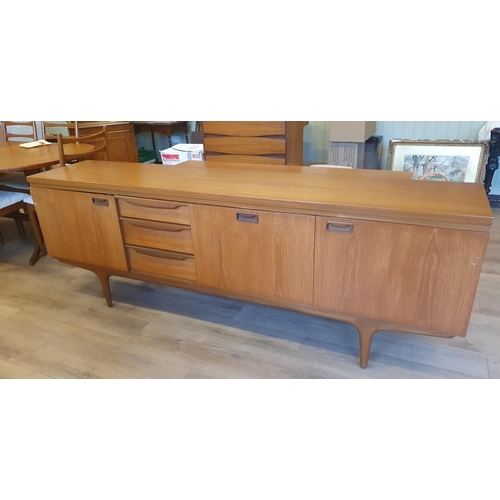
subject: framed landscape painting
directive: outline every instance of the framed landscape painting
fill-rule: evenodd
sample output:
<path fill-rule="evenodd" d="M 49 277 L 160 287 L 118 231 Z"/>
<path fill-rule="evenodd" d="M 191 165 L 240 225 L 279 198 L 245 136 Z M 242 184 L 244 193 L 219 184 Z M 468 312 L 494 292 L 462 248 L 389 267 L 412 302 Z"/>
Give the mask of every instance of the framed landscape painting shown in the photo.
<path fill-rule="evenodd" d="M 412 171 L 414 179 L 434 177 L 454 182 L 482 182 L 488 154 L 489 141 L 445 140 L 409 140 L 391 139 L 389 147 L 387 170 Z"/>

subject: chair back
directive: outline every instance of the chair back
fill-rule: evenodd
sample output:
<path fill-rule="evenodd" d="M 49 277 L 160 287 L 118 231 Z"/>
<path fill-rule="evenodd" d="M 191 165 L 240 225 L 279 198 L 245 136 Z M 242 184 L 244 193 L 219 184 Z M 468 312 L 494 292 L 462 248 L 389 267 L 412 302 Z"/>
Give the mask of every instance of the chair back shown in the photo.
<path fill-rule="evenodd" d="M 94 134 L 83 136 L 64 136 L 60 133 L 57 134 L 57 138 L 59 157 L 59 164 L 62 166 L 66 165 L 71 162 L 75 162 L 95 157 L 96 155 L 105 161 L 109 161 L 108 140 L 108 134 L 106 126 L 103 126 L 103 130 Z M 94 149 L 86 153 L 71 153 L 64 150 L 64 146 L 71 143 L 78 144 L 90 144 L 94 145 Z"/>
<path fill-rule="evenodd" d="M 3 136 L 6 141 L 10 141 L 27 142 L 34 141 L 38 140 L 37 130 L 35 121 L 2 121 L 2 128 Z"/>
<path fill-rule="evenodd" d="M 60 133 L 64 136 L 71 136 L 70 129 L 75 129 L 75 136 L 78 137 L 78 129 L 77 122 L 67 121 L 52 122 L 46 121 L 42 121 L 41 124 L 42 135 L 44 140 L 51 142 L 57 142 L 57 134 Z"/>

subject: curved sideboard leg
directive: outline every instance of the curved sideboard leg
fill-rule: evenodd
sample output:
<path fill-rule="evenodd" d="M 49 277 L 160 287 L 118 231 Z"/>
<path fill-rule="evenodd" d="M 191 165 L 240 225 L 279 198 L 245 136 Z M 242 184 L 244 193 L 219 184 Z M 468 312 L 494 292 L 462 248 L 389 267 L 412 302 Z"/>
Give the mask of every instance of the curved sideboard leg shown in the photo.
<path fill-rule="evenodd" d="M 370 351 L 372 339 L 376 332 L 379 331 L 379 323 L 368 319 L 363 318 L 363 319 L 360 318 L 353 324 L 358 331 L 360 344 L 360 365 L 363 369 L 367 367 Z"/>
<path fill-rule="evenodd" d="M 96 274 L 100 281 L 102 288 L 108 307 L 113 307 L 111 292 L 110 288 L 109 281 L 110 276 L 105 269 L 93 269 L 92 271 Z"/>

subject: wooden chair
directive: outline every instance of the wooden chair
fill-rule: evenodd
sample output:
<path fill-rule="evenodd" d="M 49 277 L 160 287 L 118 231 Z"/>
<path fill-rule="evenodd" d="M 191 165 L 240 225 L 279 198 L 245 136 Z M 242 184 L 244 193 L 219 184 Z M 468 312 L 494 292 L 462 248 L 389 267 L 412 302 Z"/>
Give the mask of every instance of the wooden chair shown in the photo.
<path fill-rule="evenodd" d="M 78 136 L 78 126 L 77 122 L 62 121 L 58 122 L 41 121 L 41 128 L 44 139 L 50 142 L 57 142 L 57 134 L 60 133 L 64 136 L 71 136 L 70 128 L 75 130 L 75 136 Z"/>
<path fill-rule="evenodd" d="M 0 176 L 0 184 L 5 190 L 14 192 L 18 192 L 28 194 L 30 193 L 28 181 L 27 183 L 26 179 L 26 175 L 22 172 L 13 172 L 15 173 L 10 173 Z"/>
<path fill-rule="evenodd" d="M 27 142 L 34 141 L 38 140 L 37 130 L 35 121 L 2 121 L 2 130 L 4 138 L 7 141 Z"/>
<path fill-rule="evenodd" d="M 43 254 L 43 256 L 47 255 L 46 249 L 38 218 L 36 212 L 35 205 L 32 196 L 25 196 L 23 200 L 24 202 L 24 210 L 28 217 L 36 240 L 36 244 L 29 262 L 32 267 L 39 259 Z"/>
<path fill-rule="evenodd" d="M 59 162 L 61 166 L 98 156 L 98 158 L 105 161 L 109 161 L 108 140 L 108 134 L 106 126 L 104 124 L 103 130 L 97 133 L 85 136 L 64 136 L 58 132 L 57 139 L 59 155 Z M 71 143 L 88 144 L 92 144 L 96 147 L 91 151 L 87 153 L 72 154 L 64 151 L 64 146 Z"/>
<path fill-rule="evenodd" d="M 430 178 L 434 177 L 438 179 L 448 182 L 449 182 L 449 180 L 446 175 L 443 174 L 438 172 L 429 172 L 425 174 L 418 180 L 432 179 Z"/>
<path fill-rule="evenodd" d="M 15 219 L 18 230 L 20 229 L 19 224 L 23 224 L 17 216 L 18 213 L 20 216 L 20 209 L 24 209 L 25 205 L 24 200 L 26 196 L 22 193 L 5 191 L 0 190 L 0 217 L 9 217 Z M 0 231 L 0 244 L 4 244 L 3 237 Z M 19 232 L 24 233 L 24 228 Z"/>
<path fill-rule="evenodd" d="M 38 140 L 38 136 L 35 121 L 2 121 L 2 132 L 6 141 L 26 142 L 30 142 Z M 29 186 L 25 178 L 24 172 L 16 172 L 14 173 L 10 173 L 0 177 L 0 185 L 4 187 L 6 190 L 24 193 L 29 193 Z"/>

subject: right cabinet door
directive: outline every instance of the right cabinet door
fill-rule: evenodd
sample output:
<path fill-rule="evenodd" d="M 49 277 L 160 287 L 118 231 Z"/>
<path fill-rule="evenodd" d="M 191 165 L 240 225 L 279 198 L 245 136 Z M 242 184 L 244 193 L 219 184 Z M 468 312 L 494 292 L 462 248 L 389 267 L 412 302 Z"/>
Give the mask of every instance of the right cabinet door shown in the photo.
<path fill-rule="evenodd" d="M 197 205 L 190 205 L 192 230 L 197 272 L 197 280 L 199 284 L 250 295 L 312 305 L 315 218 L 311 216 L 278 213 L 250 210 Z"/>
<path fill-rule="evenodd" d="M 489 234 L 483 232 L 369 221 L 334 218 L 316 217 L 316 228 L 314 305 L 319 308 L 386 321 L 425 328 L 438 332 L 454 335 L 465 335 L 469 321 Z"/>

